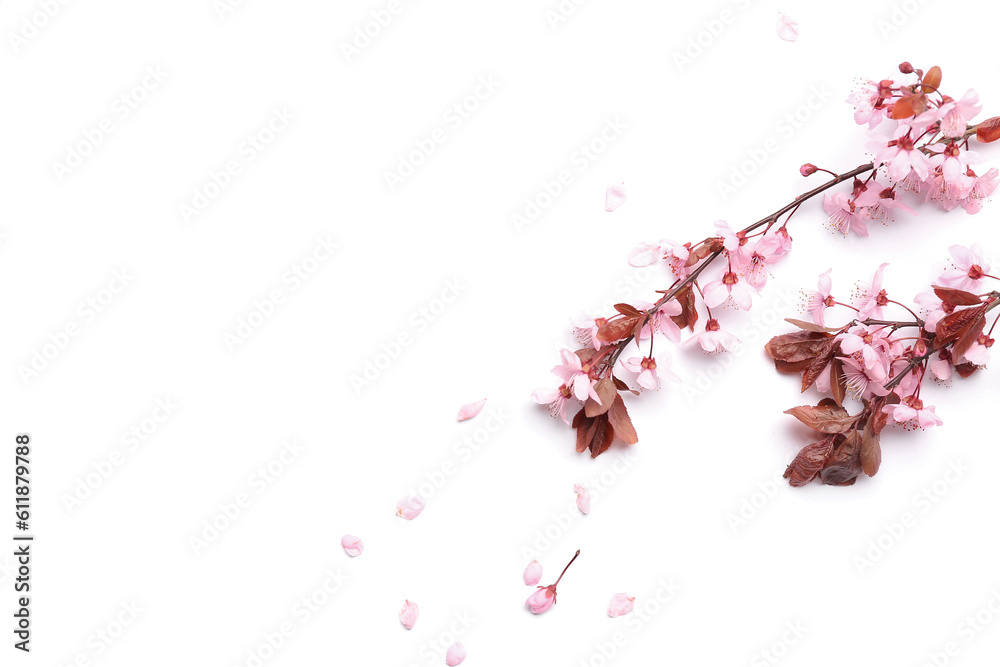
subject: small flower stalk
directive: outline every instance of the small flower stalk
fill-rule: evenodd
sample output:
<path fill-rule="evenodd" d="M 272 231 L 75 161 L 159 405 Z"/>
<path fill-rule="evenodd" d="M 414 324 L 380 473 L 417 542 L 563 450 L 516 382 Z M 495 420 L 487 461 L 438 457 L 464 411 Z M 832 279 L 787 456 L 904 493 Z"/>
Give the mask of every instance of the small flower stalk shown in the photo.
<path fill-rule="evenodd" d="M 555 583 L 548 586 L 538 586 L 536 591 L 526 600 L 526 605 L 533 614 L 540 614 L 549 610 L 556 603 L 556 596 L 557 586 L 565 574 L 568 569 L 580 554 L 578 549 L 573 557 L 566 566 Z"/>

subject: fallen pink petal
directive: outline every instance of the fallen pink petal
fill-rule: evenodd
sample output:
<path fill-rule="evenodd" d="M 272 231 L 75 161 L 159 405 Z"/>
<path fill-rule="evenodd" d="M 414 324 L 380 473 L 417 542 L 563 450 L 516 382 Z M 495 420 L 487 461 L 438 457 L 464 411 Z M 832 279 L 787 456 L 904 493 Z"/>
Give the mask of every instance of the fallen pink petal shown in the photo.
<path fill-rule="evenodd" d="M 407 520 L 412 520 L 419 516 L 425 506 L 424 500 L 420 496 L 414 495 L 399 500 L 396 504 L 397 511 L 395 515 Z"/>
<path fill-rule="evenodd" d="M 612 596 L 608 609 L 608 615 L 611 617 L 617 617 L 629 614 L 633 611 L 635 598 L 624 593 L 617 593 Z"/>
<path fill-rule="evenodd" d="M 624 183 L 608 186 L 606 193 L 606 201 L 605 210 L 608 212 L 613 212 L 623 204 L 627 198 L 627 194 L 625 188 Z"/>
<path fill-rule="evenodd" d="M 778 19 L 776 25 L 776 30 L 779 37 L 783 40 L 793 42 L 797 40 L 799 36 L 798 23 L 791 17 L 779 12 Z"/>
<path fill-rule="evenodd" d="M 348 534 L 342 537 L 341 544 L 347 554 L 352 557 L 356 557 L 362 554 L 364 547 L 363 542 L 358 538 L 352 535 Z"/>
<path fill-rule="evenodd" d="M 526 585 L 532 586 L 538 584 L 542 575 L 542 567 L 538 560 L 532 560 L 524 570 L 523 578 Z"/>
<path fill-rule="evenodd" d="M 456 642 L 450 646 L 446 654 L 445 662 L 450 667 L 454 667 L 464 661 L 467 655 L 467 651 L 461 642 Z"/>
<path fill-rule="evenodd" d="M 473 418 L 479 414 L 483 408 L 486 402 L 485 398 L 482 400 L 467 404 L 461 407 L 457 416 L 457 421 L 461 422 Z"/>
<path fill-rule="evenodd" d="M 406 599 L 399 615 L 401 624 L 408 630 L 412 630 L 419 617 L 419 607 L 414 603 Z"/>
<path fill-rule="evenodd" d="M 579 510 L 584 514 L 589 514 L 591 500 L 589 490 L 584 486 L 577 483 L 574 487 L 574 491 L 577 495 L 576 503 Z"/>

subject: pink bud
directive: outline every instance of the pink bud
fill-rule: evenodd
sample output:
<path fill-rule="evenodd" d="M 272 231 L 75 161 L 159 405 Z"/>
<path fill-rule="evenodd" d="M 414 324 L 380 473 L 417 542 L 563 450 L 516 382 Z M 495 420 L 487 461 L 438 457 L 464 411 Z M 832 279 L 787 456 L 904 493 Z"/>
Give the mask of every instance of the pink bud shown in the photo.
<path fill-rule="evenodd" d="M 415 519 L 423 510 L 425 506 L 424 500 L 419 495 L 414 495 L 400 500 L 396 503 L 397 515 L 407 520 Z"/>
<path fill-rule="evenodd" d="M 633 611 L 635 598 L 622 593 L 612 595 L 607 614 L 611 617 L 616 617 L 628 614 Z"/>
<path fill-rule="evenodd" d="M 606 191 L 606 211 L 611 212 L 615 211 L 627 198 L 627 194 L 625 188 L 624 183 L 609 186 Z"/>
<path fill-rule="evenodd" d="M 462 406 L 459 411 L 457 417 L 457 421 L 461 422 L 472 418 L 478 415 L 483 408 L 486 402 L 485 398 L 482 400 Z"/>
<path fill-rule="evenodd" d="M 800 168 L 800 173 L 803 177 L 807 177 L 818 171 L 818 168 L 814 165 L 810 163 L 804 163 Z"/>
<path fill-rule="evenodd" d="M 539 586 L 537 590 L 526 600 L 526 605 L 533 614 L 540 614 L 546 612 L 552 607 L 556 600 L 556 587 L 554 584 L 547 587 Z"/>
<path fill-rule="evenodd" d="M 364 551 L 364 543 L 358 538 L 349 534 L 347 534 L 342 537 L 341 544 L 347 554 L 352 557 L 357 557 Z"/>
<path fill-rule="evenodd" d="M 542 575 L 542 567 L 537 560 L 532 560 L 524 570 L 523 578 L 526 585 L 533 586 L 537 584 L 540 580 Z"/>
<path fill-rule="evenodd" d="M 577 498 L 576 503 L 579 510 L 584 514 L 589 514 L 590 508 L 590 496 L 589 492 L 585 486 L 578 484 L 574 485 L 574 492 L 577 493 Z"/>
<path fill-rule="evenodd" d="M 456 642 L 450 646 L 446 654 L 445 662 L 450 667 L 454 667 L 464 661 L 467 655 L 467 651 L 461 642 Z"/>
<path fill-rule="evenodd" d="M 419 606 L 406 599 L 399 615 L 400 621 L 407 630 L 411 630 L 414 626 L 419 616 Z"/>

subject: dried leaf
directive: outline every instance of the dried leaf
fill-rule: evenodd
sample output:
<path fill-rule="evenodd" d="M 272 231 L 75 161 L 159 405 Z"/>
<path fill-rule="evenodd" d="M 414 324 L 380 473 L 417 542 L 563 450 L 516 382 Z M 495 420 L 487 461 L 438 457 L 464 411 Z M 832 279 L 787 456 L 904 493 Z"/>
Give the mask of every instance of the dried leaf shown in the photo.
<path fill-rule="evenodd" d="M 793 363 L 810 361 L 822 351 L 832 337 L 829 333 L 806 331 L 797 331 L 772 338 L 765 346 L 765 351 L 776 361 L 781 361 Z"/>
<path fill-rule="evenodd" d="M 977 371 L 979 367 L 971 362 L 965 362 L 954 367 L 959 376 L 963 378 L 967 378 Z"/>
<path fill-rule="evenodd" d="M 632 316 L 637 317 L 643 315 L 640 311 L 634 307 L 628 304 L 624 303 L 620 303 L 614 305 L 615 310 L 621 314 L 627 316 Z"/>
<path fill-rule="evenodd" d="M 626 316 L 614 319 L 598 329 L 597 334 L 598 340 L 604 343 L 610 343 L 618 341 L 629 335 L 631 335 L 639 318 Z"/>
<path fill-rule="evenodd" d="M 860 451 L 861 447 L 861 437 L 857 430 L 852 430 L 845 436 L 839 436 L 833 453 L 828 459 L 824 467 L 819 474 L 820 480 L 825 484 L 843 486 L 853 485 L 861 471 Z"/>
<path fill-rule="evenodd" d="M 985 316 L 981 314 L 978 318 L 967 325 L 958 339 L 955 343 L 952 349 L 953 358 L 958 359 L 977 341 L 984 328 L 985 322 Z"/>
<path fill-rule="evenodd" d="M 839 347 L 834 339 L 832 338 L 827 340 L 825 346 L 817 351 L 816 355 L 809 363 L 804 370 L 802 379 L 801 390 L 803 393 L 812 385 L 821 374 L 831 360 Z"/>
<path fill-rule="evenodd" d="M 965 327 L 983 316 L 986 308 L 986 303 L 976 307 L 956 310 L 942 318 L 937 324 L 935 331 L 934 350 L 939 349 L 965 333 Z"/>
<path fill-rule="evenodd" d="M 597 381 L 594 386 L 594 390 L 600 399 L 600 403 L 589 397 L 584 407 L 585 415 L 592 418 L 605 413 L 610 410 L 617 392 L 613 379 L 608 375 Z"/>
<path fill-rule="evenodd" d="M 846 376 L 843 370 L 843 362 L 836 358 L 831 361 L 831 375 L 830 382 L 833 398 L 837 405 L 842 406 L 846 395 L 847 387 Z"/>
<path fill-rule="evenodd" d="M 804 424 L 817 431 L 828 434 L 839 434 L 846 433 L 853 428 L 856 418 L 848 413 L 846 409 L 838 406 L 831 399 L 829 405 L 820 404 L 816 406 L 798 406 L 785 411 L 785 414 L 789 414 L 795 417 Z"/>
<path fill-rule="evenodd" d="M 925 84 L 922 88 L 924 93 L 934 93 L 940 86 L 942 78 L 942 69 L 938 66 L 932 66 L 923 77 L 922 83 Z"/>
<path fill-rule="evenodd" d="M 980 305 L 981 299 L 976 295 L 966 291 L 935 285 L 933 289 L 938 298 L 944 302 L 953 305 Z"/>
<path fill-rule="evenodd" d="M 1000 117 L 992 117 L 978 124 L 976 128 L 976 137 L 979 142 L 984 143 L 989 143 L 1000 139 Z"/>
<path fill-rule="evenodd" d="M 877 473 L 881 463 L 881 454 L 880 439 L 874 428 L 873 419 L 869 419 L 865 424 L 861 436 L 861 446 L 860 455 L 862 466 L 862 470 L 867 476 L 872 477 Z"/>
<path fill-rule="evenodd" d="M 813 480 L 823 467 L 833 450 L 833 435 L 822 440 L 803 447 L 786 469 L 783 476 L 789 480 L 790 485 L 794 487 L 804 486 Z"/>
<path fill-rule="evenodd" d="M 638 437 L 626 408 L 623 400 L 620 395 L 616 395 L 614 402 L 608 414 L 609 419 L 614 431 L 618 438 L 627 444 L 634 444 L 638 442 Z"/>
<path fill-rule="evenodd" d="M 689 286 L 681 290 L 676 294 L 675 299 L 681 306 L 682 312 L 678 315 L 671 317 L 672 321 L 681 329 L 689 327 L 692 332 L 698 319 L 694 290 Z"/>

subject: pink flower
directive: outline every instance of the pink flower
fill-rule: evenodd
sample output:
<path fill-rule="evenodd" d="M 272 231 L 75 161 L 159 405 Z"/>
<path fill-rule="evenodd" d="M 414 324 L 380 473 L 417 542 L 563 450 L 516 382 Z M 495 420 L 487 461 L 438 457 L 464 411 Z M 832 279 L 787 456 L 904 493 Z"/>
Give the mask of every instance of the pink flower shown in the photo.
<path fill-rule="evenodd" d="M 404 604 L 399 614 L 399 618 L 401 623 L 407 630 L 411 630 L 417 621 L 419 616 L 419 606 L 409 600 L 405 600 Z"/>
<path fill-rule="evenodd" d="M 896 197 L 896 193 L 893 187 L 884 186 L 873 180 L 867 184 L 866 189 L 859 194 L 855 202 L 855 206 L 864 206 L 867 210 L 870 219 L 888 222 L 894 220 L 894 211 L 898 209 L 916 215 L 915 211 Z"/>
<path fill-rule="evenodd" d="M 704 331 L 687 340 L 696 341 L 706 353 L 715 353 L 723 351 L 721 350 L 733 351 L 739 342 L 737 337 L 721 329 L 719 323 L 716 319 L 713 318 L 708 320 Z"/>
<path fill-rule="evenodd" d="M 993 339 L 987 337 L 986 334 L 981 334 L 978 340 L 970 345 L 961 357 L 960 361 L 971 363 L 977 366 L 984 366 L 989 362 L 990 358 L 989 348 L 993 343 Z"/>
<path fill-rule="evenodd" d="M 619 617 L 633 612 L 635 598 L 624 593 L 617 593 L 612 596 L 610 602 L 608 609 L 608 615 L 611 617 Z"/>
<path fill-rule="evenodd" d="M 962 200 L 960 204 L 968 213 L 973 214 L 978 213 L 982 208 L 982 204 L 983 200 L 988 198 L 996 189 L 1000 180 L 1000 172 L 995 168 L 991 168 L 987 173 L 982 176 L 975 176 L 973 172 L 969 172 L 973 180 L 973 184 L 968 193 Z"/>
<path fill-rule="evenodd" d="M 839 192 L 832 194 L 824 194 L 824 209 L 829 215 L 829 223 L 831 228 L 845 235 L 852 231 L 863 237 L 869 236 L 866 221 L 870 219 L 870 213 L 866 207 L 862 206 L 858 207 L 848 194 L 844 192 Z"/>
<path fill-rule="evenodd" d="M 981 247 L 977 243 L 968 248 L 961 245 L 953 245 L 949 249 L 953 262 L 953 266 L 947 269 L 937 278 L 940 285 L 970 292 L 976 294 L 982 293 L 985 289 L 984 278 L 988 276 L 991 268 L 990 264 L 984 259 Z"/>
<path fill-rule="evenodd" d="M 765 286 L 769 273 L 767 267 L 779 261 L 784 253 L 782 252 L 783 238 L 776 233 L 767 233 L 756 241 L 749 252 L 750 258 L 747 264 L 742 268 L 744 280 L 754 289 L 759 290 Z"/>
<path fill-rule="evenodd" d="M 689 258 L 689 248 L 670 240 L 661 240 L 659 244 L 641 243 L 630 252 L 628 260 L 631 265 L 637 267 L 649 266 L 663 260 L 671 260 L 676 259 L 683 263 Z"/>
<path fill-rule="evenodd" d="M 574 487 L 574 491 L 577 495 L 576 504 L 581 513 L 585 514 L 589 514 L 591 500 L 589 490 L 584 486 L 580 484 L 576 484 Z"/>
<path fill-rule="evenodd" d="M 871 80 L 860 80 L 858 86 L 848 97 L 846 101 L 853 105 L 855 122 L 860 125 L 868 124 L 869 129 L 874 129 L 885 118 L 885 111 L 883 107 L 883 99 L 879 83 Z"/>
<path fill-rule="evenodd" d="M 655 358 L 643 357 L 633 357 L 621 362 L 627 370 L 638 373 L 637 382 L 640 386 L 646 389 L 659 389 L 659 379 L 664 378 L 679 382 L 681 380 L 674 373 L 669 370 L 669 356 L 662 354 Z"/>
<path fill-rule="evenodd" d="M 598 339 L 597 334 L 600 328 L 608 323 L 608 319 L 603 317 L 593 318 L 583 314 L 572 319 L 573 329 L 573 333 L 577 340 L 583 345 L 588 347 L 592 346 L 599 351 L 604 344 Z"/>
<path fill-rule="evenodd" d="M 912 394 L 902 399 L 901 403 L 884 406 L 882 410 L 895 422 L 904 426 L 909 430 L 916 427 L 925 428 L 936 425 L 942 425 L 942 421 L 936 414 L 933 406 L 924 407 L 923 402 L 917 397 Z"/>
<path fill-rule="evenodd" d="M 608 186 L 606 193 L 606 201 L 605 210 L 608 212 L 614 212 L 621 204 L 625 202 L 627 195 L 624 183 Z"/>
<path fill-rule="evenodd" d="M 826 309 L 834 306 L 835 302 L 831 294 L 832 281 L 830 276 L 832 269 L 829 269 L 818 277 L 818 290 L 803 290 L 807 298 L 806 307 L 806 311 L 812 315 L 814 323 L 824 327 L 825 313 Z"/>
<path fill-rule="evenodd" d="M 882 287 L 884 269 L 889 265 L 883 262 L 878 268 L 870 284 L 859 290 L 854 304 L 859 308 L 858 319 L 868 319 L 873 317 L 877 319 L 883 319 L 883 309 L 888 303 L 887 293 Z"/>
<path fill-rule="evenodd" d="M 467 651 L 461 642 L 456 642 L 451 645 L 447 651 L 445 659 L 446 664 L 450 667 L 454 667 L 463 662 L 467 655 Z"/>
<path fill-rule="evenodd" d="M 641 339 L 647 339 L 654 333 L 661 333 L 674 343 L 680 343 L 681 333 L 677 325 L 673 322 L 672 317 L 681 314 L 682 308 L 675 298 L 659 307 L 651 316 L 648 324 L 643 327 L 641 334 Z M 641 310 L 650 310 L 654 305 L 649 303 L 638 302 L 634 306 Z"/>
<path fill-rule="evenodd" d="M 848 389 L 853 396 L 859 399 L 869 399 L 874 395 L 885 396 L 889 393 L 883 388 L 884 381 L 880 382 L 870 377 L 866 368 L 853 357 L 838 357 L 844 364 L 843 368 Z"/>
<path fill-rule="evenodd" d="M 557 586 L 565 574 L 568 569 L 580 554 L 578 549 L 573 557 L 566 566 L 554 584 L 547 586 L 538 586 L 536 591 L 530 595 L 526 601 L 526 605 L 533 614 L 540 614 L 546 612 L 555 604 L 556 600 Z"/>
<path fill-rule="evenodd" d="M 950 353 L 947 349 L 941 349 L 937 356 L 931 359 L 928 363 L 928 369 L 931 374 L 936 380 L 944 382 L 951 379 L 953 366 Z"/>
<path fill-rule="evenodd" d="M 347 554 L 352 557 L 357 557 L 364 551 L 364 543 L 358 538 L 349 534 L 347 534 L 342 537 L 341 544 Z"/>
<path fill-rule="evenodd" d="M 974 90 L 969 89 L 959 101 L 952 100 L 940 106 L 941 120 L 940 130 L 944 136 L 952 138 L 959 138 L 963 137 L 968 126 L 968 121 L 975 117 L 981 111 L 981 107 L 978 103 L 978 96 Z"/>
<path fill-rule="evenodd" d="M 718 220 L 714 223 L 717 230 L 718 237 L 722 239 L 724 248 L 728 253 L 732 264 L 738 268 L 749 262 L 750 256 L 746 246 L 749 240 L 742 231 L 738 232 L 734 231 L 726 221 Z"/>
<path fill-rule="evenodd" d="M 423 499 L 418 495 L 414 495 L 400 500 L 396 503 L 397 512 L 396 515 L 407 520 L 412 520 L 419 516 L 424 509 L 425 503 Z"/>
<path fill-rule="evenodd" d="M 724 273 L 720 281 L 714 281 L 705 285 L 703 289 L 705 305 L 711 308 L 719 306 L 730 298 L 743 310 L 749 310 L 752 305 L 752 295 L 758 291 L 745 282 L 740 281 L 739 276 L 731 270 Z"/>
<path fill-rule="evenodd" d="M 890 358 L 890 342 L 885 338 L 887 329 L 883 327 L 871 327 L 864 325 L 858 325 L 850 328 L 848 332 L 837 335 L 836 340 L 840 342 L 840 348 L 842 352 L 855 357 L 862 362 L 866 373 L 875 380 L 883 384 L 888 378 L 888 373 Z"/>
<path fill-rule="evenodd" d="M 799 35 L 798 22 L 783 13 L 779 12 L 776 27 L 777 34 L 782 40 L 793 42 L 797 40 Z"/>
<path fill-rule="evenodd" d="M 483 408 L 486 402 L 485 398 L 479 401 L 462 406 L 459 411 L 457 417 L 457 421 L 461 422 L 472 418 L 478 415 Z"/>
<path fill-rule="evenodd" d="M 526 567 L 523 574 L 524 583 L 527 585 L 532 586 L 536 585 L 541 578 L 542 574 L 542 567 L 538 560 L 533 560 Z"/>
<path fill-rule="evenodd" d="M 572 386 L 573 393 L 578 400 L 584 401 L 589 397 L 600 403 L 600 399 L 593 388 L 594 381 L 589 376 L 590 367 L 588 363 L 585 368 L 578 355 L 572 351 L 565 349 L 560 352 L 563 363 L 554 367 L 552 372 L 563 380 L 567 386 Z"/>
<path fill-rule="evenodd" d="M 934 293 L 919 293 L 914 297 L 914 301 L 920 306 L 920 311 L 925 322 L 924 326 L 925 330 L 932 333 L 936 331 L 936 325 L 946 314 L 943 303 Z"/>
<path fill-rule="evenodd" d="M 960 191 L 972 186 L 971 182 L 960 180 L 966 177 L 968 165 L 981 163 L 982 159 L 979 154 L 968 150 L 963 151 L 956 142 L 945 144 L 937 143 L 928 145 L 928 149 L 935 154 L 928 158 L 928 163 L 935 168 L 940 167 L 942 177 L 946 183 L 960 187 Z"/>
<path fill-rule="evenodd" d="M 876 168 L 882 165 L 886 165 L 889 177 L 894 181 L 899 182 L 906 178 L 912 170 L 921 179 L 927 179 L 930 168 L 927 158 L 921 150 L 915 146 L 914 141 L 910 135 L 911 126 L 900 125 L 894 134 L 894 138 L 888 145 L 880 142 L 870 142 L 867 147 L 871 151 L 875 153 L 873 162 Z"/>
<path fill-rule="evenodd" d="M 539 404 L 544 405 L 552 416 L 562 419 L 567 425 L 570 423 L 566 411 L 567 402 L 573 397 L 573 393 L 566 384 L 562 384 L 559 388 L 554 390 L 545 388 L 539 388 L 534 391 L 531 396 L 532 400 Z"/>

